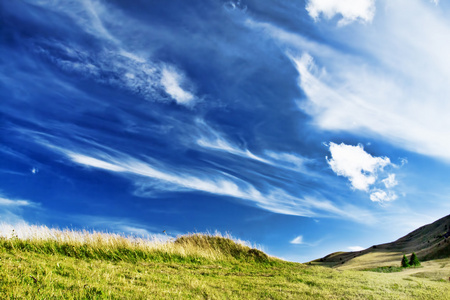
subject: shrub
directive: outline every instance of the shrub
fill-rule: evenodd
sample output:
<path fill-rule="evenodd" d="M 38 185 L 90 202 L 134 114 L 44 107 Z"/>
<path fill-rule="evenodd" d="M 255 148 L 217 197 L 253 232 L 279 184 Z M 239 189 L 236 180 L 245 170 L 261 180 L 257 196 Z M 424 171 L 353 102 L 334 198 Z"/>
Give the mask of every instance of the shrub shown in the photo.
<path fill-rule="evenodd" d="M 410 266 L 408 260 L 404 254 L 401 262 L 401 266 L 405 268 L 409 267 Z"/>
<path fill-rule="evenodd" d="M 410 266 L 420 266 L 420 263 L 416 254 L 413 252 L 410 258 L 409 263 Z"/>

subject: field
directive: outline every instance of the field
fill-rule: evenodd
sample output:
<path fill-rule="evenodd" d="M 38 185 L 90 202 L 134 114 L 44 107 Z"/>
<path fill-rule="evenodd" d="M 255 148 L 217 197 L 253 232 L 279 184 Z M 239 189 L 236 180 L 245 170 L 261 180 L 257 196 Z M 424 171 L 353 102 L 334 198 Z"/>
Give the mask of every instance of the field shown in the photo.
<path fill-rule="evenodd" d="M 449 280 L 450 259 L 439 260 L 423 263 L 423 268 L 409 269 L 399 272 L 386 273 L 380 272 L 333 269 L 319 266 L 287 262 L 268 256 L 245 243 L 218 235 L 196 234 L 166 240 L 146 239 L 101 233 L 53 230 L 43 227 L 28 227 L 5 233 L 0 239 L 0 299 L 309 299 L 443 299 L 450 294 L 450 284 Z"/>

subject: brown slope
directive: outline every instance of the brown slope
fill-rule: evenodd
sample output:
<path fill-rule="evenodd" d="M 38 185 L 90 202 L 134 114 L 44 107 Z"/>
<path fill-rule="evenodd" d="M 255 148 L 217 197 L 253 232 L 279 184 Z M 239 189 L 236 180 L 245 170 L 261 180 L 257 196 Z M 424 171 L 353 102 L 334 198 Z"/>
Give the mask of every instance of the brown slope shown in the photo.
<path fill-rule="evenodd" d="M 415 252 L 421 261 L 450 257 L 450 214 L 430 224 L 421 227 L 391 243 L 376 245 L 361 251 L 353 252 L 336 252 L 319 259 L 309 262 L 312 264 L 334 267 L 340 266 L 358 257 L 365 256 L 377 257 L 379 261 L 391 261 L 396 259 L 400 254 L 399 263 L 402 254 L 408 254 Z"/>

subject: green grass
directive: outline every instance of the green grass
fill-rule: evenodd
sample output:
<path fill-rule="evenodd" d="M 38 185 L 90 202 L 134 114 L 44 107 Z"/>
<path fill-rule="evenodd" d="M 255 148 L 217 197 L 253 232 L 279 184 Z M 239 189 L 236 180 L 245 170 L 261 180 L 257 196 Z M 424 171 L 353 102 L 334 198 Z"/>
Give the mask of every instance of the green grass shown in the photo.
<path fill-rule="evenodd" d="M 400 272 L 404 270 L 404 268 L 403 267 L 391 266 L 385 266 L 381 267 L 365 269 L 363 271 L 377 272 L 382 273 L 387 273 Z"/>
<path fill-rule="evenodd" d="M 426 276 L 407 276 L 400 273 L 380 273 L 357 271 L 344 271 L 283 261 L 269 256 L 260 251 L 226 237 L 199 234 L 179 237 L 175 240 L 154 242 L 94 233 L 69 233 L 54 237 L 21 239 L 16 237 L 0 238 L 0 299 L 442 299 L 442 295 L 450 295 L 450 284 L 441 280 L 431 280 Z"/>

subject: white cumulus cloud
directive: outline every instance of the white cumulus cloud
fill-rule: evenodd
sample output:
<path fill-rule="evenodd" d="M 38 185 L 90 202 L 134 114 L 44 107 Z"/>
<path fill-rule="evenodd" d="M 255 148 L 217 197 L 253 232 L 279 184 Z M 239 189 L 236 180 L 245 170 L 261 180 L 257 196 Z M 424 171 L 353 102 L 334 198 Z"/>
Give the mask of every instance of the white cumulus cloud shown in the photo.
<path fill-rule="evenodd" d="M 374 157 L 365 151 L 362 145 L 353 146 L 342 143 L 341 144 L 337 144 L 330 142 L 329 145 L 329 149 L 331 153 L 331 158 L 327 160 L 331 168 L 337 175 L 347 177 L 349 180 L 353 188 L 359 190 L 368 191 L 370 186 L 374 184 L 377 179 L 377 172 L 382 171 L 384 167 L 391 165 L 390 159 L 386 157 Z"/>
<path fill-rule="evenodd" d="M 312 18 L 317 21 L 321 14 L 328 19 L 332 19 L 336 15 L 341 15 L 342 17 L 338 22 L 339 27 L 340 26 L 346 25 L 355 21 L 366 22 L 371 22 L 375 14 L 375 0 L 309 0 L 306 5 L 306 9 Z"/>
<path fill-rule="evenodd" d="M 385 168 L 389 166 L 394 166 L 388 157 L 375 157 L 365 151 L 362 145 L 358 144 L 357 146 L 347 145 L 343 143 L 337 144 L 330 142 L 328 146 L 331 154 L 331 158 L 326 160 L 332 169 L 338 176 L 342 176 L 348 178 L 353 189 L 364 191 L 370 194 L 370 201 L 382 203 L 396 200 L 399 196 L 391 189 L 399 184 L 393 173 L 387 173 Z M 387 177 L 383 179 L 379 179 L 382 175 Z M 384 185 L 384 189 L 380 188 Z"/>

